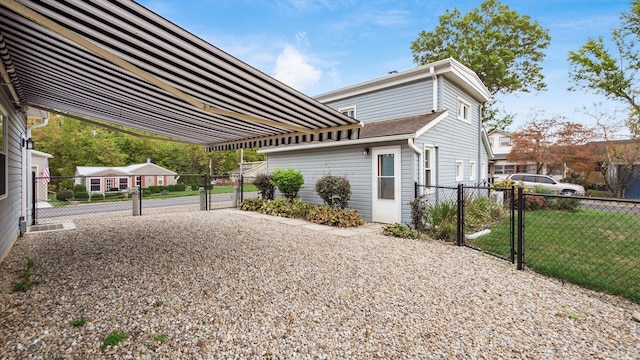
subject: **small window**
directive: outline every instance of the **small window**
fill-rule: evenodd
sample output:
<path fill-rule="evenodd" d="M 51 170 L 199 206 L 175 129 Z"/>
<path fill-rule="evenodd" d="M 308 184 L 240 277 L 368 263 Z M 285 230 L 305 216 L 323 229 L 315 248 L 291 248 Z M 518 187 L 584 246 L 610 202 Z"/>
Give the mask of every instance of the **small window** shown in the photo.
<path fill-rule="evenodd" d="M 93 192 L 97 192 L 101 191 L 100 180 L 101 179 L 95 178 L 90 180 L 90 191 Z"/>
<path fill-rule="evenodd" d="M 424 153 L 424 162 L 425 160 L 424 168 L 425 174 L 424 181 L 424 185 L 429 186 L 435 186 L 435 168 L 434 170 L 435 162 L 435 148 L 431 147 L 425 146 Z"/>
<path fill-rule="evenodd" d="M 112 191 L 112 190 L 114 187 L 114 179 L 112 178 L 108 178 L 110 179 L 106 179 L 106 185 L 107 191 Z"/>
<path fill-rule="evenodd" d="M 141 176 L 136 176 L 136 186 L 139 187 L 141 186 Z"/>
<path fill-rule="evenodd" d="M 163 180 L 164 180 L 163 176 L 158 176 L 157 179 L 157 185 L 161 186 L 164 185 Z"/>
<path fill-rule="evenodd" d="M 500 137 L 499 141 L 500 143 L 500 147 L 506 147 L 511 146 L 510 139 L 510 137 Z"/>
<path fill-rule="evenodd" d="M 456 161 L 456 169 L 455 167 L 456 175 L 456 181 L 458 182 L 463 181 L 463 161 Z"/>
<path fill-rule="evenodd" d="M 120 178 L 119 181 L 119 189 L 122 190 L 126 190 L 128 187 L 128 179 L 126 178 Z"/>
<path fill-rule="evenodd" d="M 469 164 L 469 180 L 476 180 L 476 165 L 475 161 L 470 161 Z"/>
<path fill-rule="evenodd" d="M 464 101 L 460 99 L 458 101 L 458 119 L 463 120 L 469 122 L 470 120 L 470 105 Z"/>
<path fill-rule="evenodd" d="M 356 115 L 356 110 L 354 105 L 353 107 L 352 107 L 341 109 L 338 111 L 345 115 L 355 119 Z"/>

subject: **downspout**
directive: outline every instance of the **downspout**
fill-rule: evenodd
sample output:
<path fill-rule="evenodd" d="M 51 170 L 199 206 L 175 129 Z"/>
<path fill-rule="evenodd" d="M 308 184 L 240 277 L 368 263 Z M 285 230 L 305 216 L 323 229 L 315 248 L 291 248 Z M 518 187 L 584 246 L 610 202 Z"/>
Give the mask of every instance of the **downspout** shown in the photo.
<path fill-rule="evenodd" d="M 432 80 L 432 112 L 434 112 L 438 110 L 438 80 L 434 67 L 430 67 L 429 72 L 429 74 Z"/>
<path fill-rule="evenodd" d="M 420 148 L 417 147 L 414 142 L 414 138 L 410 138 L 407 140 L 409 148 L 417 154 L 419 163 L 418 164 L 418 182 L 420 185 L 424 185 L 423 176 L 424 176 L 424 172 L 423 168 L 424 164 L 423 157 L 423 153 Z"/>
<path fill-rule="evenodd" d="M 28 224 L 31 224 L 31 213 L 29 207 L 32 202 L 32 188 L 31 169 L 32 165 L 31 156 L 31 150 L 27 151 L 26 147 L 22 147 L 22 153 L 23 159 L 26 159 L 24 169 L 23 167 L 22 188 L 24 196 L 22 196 L 22 216 L 26 219 Z M 31 138 L 32 134 L 32 130 L 46 126 L 49 120 L 48 115 L 42 118 L 44 119 L 42 123 L 29 126 L 26 130 L 25 140 Z M 26 121 L 28 121 L 28 116 L 25 114 Z"/>
<path fill-rule="evenodd" d="M 482 125 L 482 103 L 478 107 L 478 142 L 477 151 L 478 157 L 476 170 L 477 174 L 476 175 L 477 182 L 479 185 L 482 180 L 481 174 L 483 170 L 482 161 L 482 154 L 481 156 L 483 142 Z"/>

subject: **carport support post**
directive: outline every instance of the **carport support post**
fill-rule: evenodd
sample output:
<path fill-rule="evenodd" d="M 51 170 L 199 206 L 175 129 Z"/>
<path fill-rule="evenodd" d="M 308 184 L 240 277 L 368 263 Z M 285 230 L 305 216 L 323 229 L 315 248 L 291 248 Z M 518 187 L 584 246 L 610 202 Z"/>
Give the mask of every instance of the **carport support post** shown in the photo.
<path fill-rule="evenodd" d="M 464 246 L 464 185 L 459 183 L 457 191 L 457 240 L 456 242 L 457 246 Z"/>
<path fill-rule="evenodd" d="M 202 211 L 206 211 L 207 209 L 207 207 L 206 200 L 207 202 L 206 193 L 205 187 L 201 187 L 199 188 L 200 202 L 200 210 Z"/>
<path fill-rule="evenodd" d="M 139 192 L 137 188 L 133 188 L 131 193 L 132 197 L 132 215 L 135 216 L 140 216 Z"/>

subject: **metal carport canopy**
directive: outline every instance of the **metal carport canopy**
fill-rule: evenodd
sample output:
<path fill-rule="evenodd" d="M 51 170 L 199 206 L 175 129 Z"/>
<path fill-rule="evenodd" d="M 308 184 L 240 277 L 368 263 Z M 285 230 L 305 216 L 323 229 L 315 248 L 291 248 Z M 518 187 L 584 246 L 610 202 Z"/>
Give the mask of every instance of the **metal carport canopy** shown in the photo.
<path fill-rule="evenodd" d="M 210 150 L 218 150 L 266 146 L 328 140 L 332 141 L 357 138 L 362 124 L 281 83 L 190 33 L 133 1 L 58 1 L 0 0 L 0 48 L 2 84 L 9 87 L 17 105 L 36 107 L 56 113 L 99 120 L 161 135 L 178 140 L 206 146 Z"/>

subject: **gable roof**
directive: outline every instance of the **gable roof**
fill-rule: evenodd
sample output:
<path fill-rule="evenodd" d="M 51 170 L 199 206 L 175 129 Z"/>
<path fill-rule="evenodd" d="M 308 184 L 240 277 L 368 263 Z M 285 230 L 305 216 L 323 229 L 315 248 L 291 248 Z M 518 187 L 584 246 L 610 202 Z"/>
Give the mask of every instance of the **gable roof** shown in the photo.
<path fill-rule="evenodd" d="M 391 74 L 368 81 L 319 95 L 314 98 L 323 103 L 327 103 L 333 101 L 366 93 L 431 77 L 441 75 L 455 83 L 468 92 L 468 94 L 481 103 L 485 103 L 491 99 L 491 95 L 489 91 L 479 78 L 476 73 L 458 61 L 452 58 L 448 58 L 428 64 L 418 66 L 412 69 Z"/>
<path fill-rule="evenodd" d="M 315 140 L 323 140 L 322 133 L 333 131 L 349 131 L 349 135 L 356 136 L 361 125 L 357 120 L 348 117 L 285 85 L 199 38 L 133 1 L 64 1 L 0 0 L 0 22 L 2 26 L 0 37 L 0 73 L 18 107 L 28 106 L 59 114 L 100 120 L 216 149 L 236 148 L 264 144 L 297 135 L 307 135 Z"/>
<path fill-rule="evenodd" d="M 128 166 L 118 167 L 102 167 L 80 166 L 76 166 L 76 176 L 91 176 L 114 175 L 128 176 L 137 175 L 177 175 L 177 173 L 153 163 L 143 163 L 141 164 L 133 164 Z"/>

